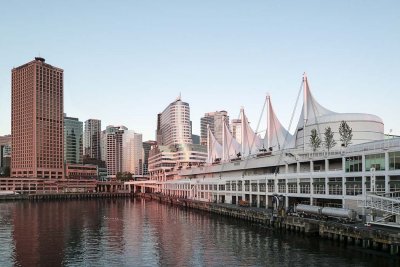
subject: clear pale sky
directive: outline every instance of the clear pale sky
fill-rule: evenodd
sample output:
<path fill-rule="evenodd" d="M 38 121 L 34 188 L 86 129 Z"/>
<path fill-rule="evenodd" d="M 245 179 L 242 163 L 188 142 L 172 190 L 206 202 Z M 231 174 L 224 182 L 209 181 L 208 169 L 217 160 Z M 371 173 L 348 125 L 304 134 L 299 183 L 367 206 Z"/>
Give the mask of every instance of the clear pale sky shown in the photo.
<path fill-rule="evenodd" d="M 64 69 L 65 113 L 84 121 L 90 118 L 102 119 L 102 127 L 112 124 L 121 124 L 143 134 L 143 140 L 154 139 L 157 113 L 161 111 L 181 93 L 182 99 L 190 104 L 194 133 L 199 134 L 200 118 L 206 111 L 227 110 L 232 118 L 237 118 L 242 105 L 254 127 L 259 119 L 266 93 L 270 93 L 276 113 L 287 128 L 295 103 L 303 72 L 307 72 L 311 89 L 315 97 L 322 105 L 336 112 L 359 112 L 375 114 L 383 118 L 386 133 L 393 128 L 393 133 L 400 134 L 400 1 L 339 0 L 335 1 L 243 1 L 227 0 L 169 1 L 1 1 L 0 6 L 0 135 L 9 134 L 11 122 L 11 69 L 30 61 L 40 54 L 48 63 Z"/>

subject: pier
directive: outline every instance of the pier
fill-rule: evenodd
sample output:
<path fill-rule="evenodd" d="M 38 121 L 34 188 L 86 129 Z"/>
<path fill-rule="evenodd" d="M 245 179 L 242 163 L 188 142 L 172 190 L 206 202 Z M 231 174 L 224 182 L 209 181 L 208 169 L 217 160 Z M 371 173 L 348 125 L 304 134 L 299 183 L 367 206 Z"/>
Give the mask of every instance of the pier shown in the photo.
<path fill-rule="evenodd" d="M 27 194 L 5 195 L 0 196 L 0 201 L 5 201 L 28 200 L 33 201 L 42 200 L 62 200 L 85 199 L 108 198 L 119 198 L 130 197 L 133 195 L 128 192 L 81 192 L 79 193 L 49 193 Z"/>
<path fill-rule="evenodd" d="M 135 195 L 146 199 L 150 199 L 183 207 L 195 209 L 258 223 L 269 228 L 281 231 L 288 231 L 318 236 L 325 239 L 329 239 L 346 244 L 359 246 L 365 249 L 369 249 L 385 251 L 393 255 L 400 256 L 399 252 L 400 244 L 400 233 L 398 229 L 389 229 L 372 227 L 361 224 L 346 224 L 333 221 L 325 221 L 282 214 L 277 214 L 268 209 L 249 207 L 242 207 L 230 204 L 223 204 L 199 201 L 162 195 L 162 194 L 138 193 Z"/>

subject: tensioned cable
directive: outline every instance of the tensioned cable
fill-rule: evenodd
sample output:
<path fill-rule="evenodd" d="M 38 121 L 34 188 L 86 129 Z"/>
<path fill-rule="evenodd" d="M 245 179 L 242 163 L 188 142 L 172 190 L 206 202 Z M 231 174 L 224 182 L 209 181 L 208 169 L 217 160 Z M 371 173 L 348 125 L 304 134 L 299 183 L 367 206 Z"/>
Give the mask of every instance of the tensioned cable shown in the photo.
<path fill-rule="evenodd" d="M 294 117 L 297 107 L 301 93 L 304 87 L 304 81 L 302 81 L 300 87 L 295 104 L 291 117 L 287 133 L 286 133 L 282 149 L 281 148 L 281 153 L 275 165 L 276 166 L 278 166 L 281 162 L 282 160 L 285 147 L 287 145 L 287 141 L 286 143 L 293 121 Z M 275 172 L 273 173 L 277 174 L 278 170 L 278 168 L 275 168 Z M 304 127 L 303 128 L 304 130 Z"/>

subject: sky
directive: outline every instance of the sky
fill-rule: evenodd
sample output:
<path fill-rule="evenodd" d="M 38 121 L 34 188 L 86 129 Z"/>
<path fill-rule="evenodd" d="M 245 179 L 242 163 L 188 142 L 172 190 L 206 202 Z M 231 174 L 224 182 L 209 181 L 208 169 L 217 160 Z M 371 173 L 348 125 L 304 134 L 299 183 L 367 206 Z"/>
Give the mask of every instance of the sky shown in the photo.
<path fill-rule="evenodd" d="M 190 104 L 194 134 L 200 134 L 200 118 L 207 112 L 227 110 L 231 118 L 238 118 L 242 106 L 255 129 L 260 120 L 262 131 L 265 116 L 261 114 L 266 95 L 270 94 L 276 114 L 284 126 L 288 127 L 300 86 L 303 73 L 307 73 L 311 91 L 320 104 L 336 112 L 354 112 L 375 114 L 383 119 L 386 133 L 400 134 L 399 112 L 400 88 L 400 1 L 339 0 L 333 1 L 308 0 L 298 1 L 215 0 L 189 1 L 43 1 L 0 1 L 0 135 L 11 134 L 11 69 L 33 60 L 35 56 L 45 57 L 47 63 L 64 69 L 64 112 L 83 121 L 92 118 L 101 119 L 103 129 L 107 125 L 122 125 L 143 134 L 143 140 L 154 139 L 157 114 L 181 94 L 182 100 Z"/>

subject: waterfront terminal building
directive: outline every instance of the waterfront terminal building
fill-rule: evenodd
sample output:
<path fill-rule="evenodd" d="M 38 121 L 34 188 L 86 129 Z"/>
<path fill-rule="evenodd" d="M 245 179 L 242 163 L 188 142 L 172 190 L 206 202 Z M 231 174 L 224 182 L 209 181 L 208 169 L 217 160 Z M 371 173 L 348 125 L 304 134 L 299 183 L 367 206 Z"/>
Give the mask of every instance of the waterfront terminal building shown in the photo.
<path fill-rule="evenodd" d="M 277 204 L 285 208 L 293 207 L 299 203 L 315 205 L 348 208 L 354 209 L 361 215 L 365 214 L 368 207 L 379 206 L 378 210 L 400 216 L 397 194 L 400 190 L 400 138 L 385 139 L 383 121 L 378 117 L 370 114 L 336 113 L 325 108 L 316 101 L 310 91 L 306 77 L 304 77 L 302 86 L 304 101 L 301 115 L 293 135 L 282 126 L 273 110 L 270 97 L 266 98 L 267 112 L 267 130 L 263 139 L 250 128 L 243 110 L 241 114 L 240 139 L 236 140 L 229 131 L 228 127 L 224 127 L 224 141 L 221 145 L 209 131 L 207 148 L 208 156 L 206 162 L 195 167 L 176 169 L 178 179 L 171 180 L 152 178 L 157 180 L 157 188 L 153 184 L 151 188 L 169 195 L 201 201 L 236 204 L 243 200 L 255 207 L 272 207 Z M 338 127 L 344 121 L 352 130 L 352 137 L 349 146 L 343 145 Z M 328 148 L 324 147 L 324 138 L 327 127 L 331 127 L 334 143 Z M 313 148 L 310 142 L 313 128 L 321 141 L 321 146 Z"/>

